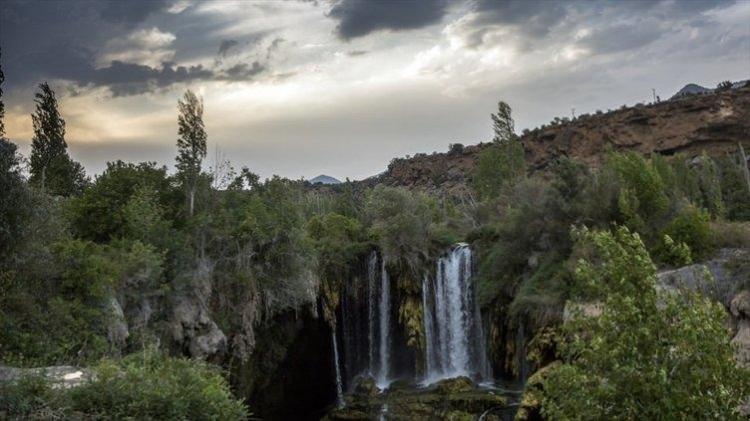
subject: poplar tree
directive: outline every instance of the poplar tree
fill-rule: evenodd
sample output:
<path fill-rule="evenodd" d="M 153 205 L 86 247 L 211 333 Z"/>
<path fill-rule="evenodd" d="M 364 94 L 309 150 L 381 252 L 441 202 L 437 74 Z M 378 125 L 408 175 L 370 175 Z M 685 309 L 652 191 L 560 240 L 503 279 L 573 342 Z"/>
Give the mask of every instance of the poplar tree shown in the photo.
<path fill-rule="evenodd" d="M 59 113 L 57 100 L 54 92 L 46 82 L 39 85 L 40 91 L 35 94 L 36 111 L 32 116 L 34 135 L 32 142 L 32 150 L 30 164 L 31 180 L 32 184 L 38 185 L 44 190 L 46 186 L 47 172 L 54 159 L 66 152 L 67 145 L 64 138 L 65 132 L 65 122 Z"/>
<path fill-rule="evenodd" d="M 177 162 L 178 176 L 182 181 L 188 195 L 188 202 L 189 216 L 193 217 L 194 211 L 196 187 L 201 170 L 201 164 L 206 155 L 206 146 L 207 136 L 203 120 L 203 102 L 191 90 L 187 90 L 182 99 L 177 101 L 179 113 L 178 120 L 178 138 L 177 143 L 178 151 Z"/>
<path fill-rule="evenodd" d="M 511 108 L 505 101 L 500 101 L 498 104 L 498 112 L 495 114 L 491 114 L 494 136 L 493 140 L 498 143 L 502 143 L 508 141 L 515 140 L 517 136 L 515 133 L 514 121 L 511 115 Z"/>

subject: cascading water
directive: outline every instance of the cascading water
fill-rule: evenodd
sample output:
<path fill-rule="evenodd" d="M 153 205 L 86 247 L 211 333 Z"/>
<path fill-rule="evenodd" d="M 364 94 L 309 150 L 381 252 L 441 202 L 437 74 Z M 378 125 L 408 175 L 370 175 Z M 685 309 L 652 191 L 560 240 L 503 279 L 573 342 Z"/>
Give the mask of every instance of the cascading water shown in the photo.
<path fill-rule="evenodd" d="M 426 364 L 426 382 L 431 383 L 440 379 L 461 376 L 469 376 L 476 380 L 487 380 L 490 376 L 485 347 L 484 333 L 471 279 L 472 271 L 472 254 L 468 245 L 459 244 L 445 256 L 438 260 L 435 279 L 431 282 L 428 276 L 423 279 L 423 290 L 424 328 L 426 340 L 425 358 Z"/>
<path fill-rule="evenodd" d="M 374 377 L 376 372 L 375 361 L 375 326 L 376 304 L 375 300 L 377 287 L 377 253 L 373 251 L 368 260 L 368 297 L 367 301 L 368 305 L 368 354 L 369 374 Z"/>
<path fill-rule="evenodd" d="M 381 389 L 386 388 L 389 384 L 390 352 L 390 281 L 385 264 L 385 259 L 382 259 L 381 266 L 380 304 L 379 307 L 380 312 L 379 323 L 380 338 L 379 355 L 380 359 L 379 370 L 376 380 L 377 385 Z"/>
<path fill-rule="evenodd" d="M 343 391 L 341 371 L 339 363 L 339 359 L 338 344 L 335 325 L 332 330 L 332 337 L 334 353 L 335 369 L 336 378 L 337 396 L 337 407 L 342 408 L 344 405 Z"/>
<path fill-rule="evenodd" d="M 390 312 L 391 314 L 390 281 L 384 260 L 380 258 L 380 266 L 377 253 L 373 251 L 368 260 L 368 278 L 367 295 L 368 317 L 368 372 L 375 380 L 378 387 L 382 390 L 389 385 L 391 340 Z"/>

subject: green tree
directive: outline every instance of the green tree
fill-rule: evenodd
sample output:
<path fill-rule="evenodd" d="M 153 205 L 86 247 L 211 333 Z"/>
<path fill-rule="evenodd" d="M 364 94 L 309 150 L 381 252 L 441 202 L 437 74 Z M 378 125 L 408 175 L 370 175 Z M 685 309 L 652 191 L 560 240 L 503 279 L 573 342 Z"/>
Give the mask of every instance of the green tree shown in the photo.
<path fill-rule="evenodd" d="M 60 195 L 67 196 L 82 191 L 86 181 L 84 171 L 80 164 L 70 159 L 67 152 L 67 144 L 65 140 L 65 122 L 59 112 L 57 99 L 53 90 L 45 82 L 39 85 L 40 91 L 35 94 L 36 111 L 32 115 L 34 134 L 32 141 L 32 150 L 30 162 L 31 184 L 38 186 L 44 191 L 54 195 Z"/>
<path fill-rule="evenodd" d="M 494 141 L 500 143 L 508 142 L 517 139 L 515 132 L 515 128 L 514 121 L 511 114 L 511 107 L 503 101 L 498 102 L 498 112 L 490 115 L 493 123 Z"/>
<path fill-rule="evenodd" d="M 524 149 L 515 132 L 511 109 L 507 103 L 500 101 L 498 105 L 498 112 L 491 115 L 494 135 L 493 144 L 481 151 L 477 159 L 472 178 L 474 188 L 482 199 L 497 198 L 504 189 L 511 185 L 521 176 L 525 174 Z"/>
<path fill-rule="evenodd" d="M 0 66 L 0 191 L 4 193 L 0 194 L 0 260 L 2 260 L 19 240 L 24 216 L 27 210 L 26 193 L 21 173 L 21 158 L 17 152 L 17 146 L 5 138 L 4 119 L 4 105 L 2 100 L 4 75 Z"/>
<path fill-rule="evenodd" d="M 129 225 L 126 207 L 136 192 L 146 189 L 165 219 L 171 220 L 175 218 L 180 201 L 180 192 L 172 187 L 172 179 L 168 176 L 166 167 L 158 167 L 153 161 L 135 164 L 117 161 L 107 163 L 107 168 L 82 195 L 73 199 L 69 205 L 68 214 L 75 233 L 84 238 L 100 242 L 104 242 L 114 238 L 125 237 L 133 233 Z"/>
<path fill-rule="evenodd" d="M 663 180 L 655 167 L 649 164 L 643 156 L 634 152 L 611 154 L 607 160 L 607 169 L 615 172 L 620 184 L 618 203 L 620 218 L 629 228 L 644 235 L 648 235 L 654 231 L 656 225 L 662 221 L 669 206 L 669 202 Z"/>
<path fill-rule="evenodd" d="M 178 151 L 177 162 L 178 176 L 182 181 L 188 195 L 188 214 L 192 217 L 194 213 L 195 196 L 201 170 L 201 164 L 207 153 L 206 148 L 207 135 L 203 121 L 203 101 L 196 96 L 191 90 L 187 90 L 182 99 L 178 101 L 178 131 L 179 137 L 177 141 Z"/>
<path fill-rule="evenodd" d="M 549 370 L 545 378 L 541 402 L 543 415 L 549 419 L 592 420 L 607 419 L 739 419 L 738 407 L 750 391 L 750 372 L 735 365 L 730 339 L 725 323 L 726 313 L 722 305 L 689 291 L 670 294 L 657 294 L 655 267 L 639 236 L 620 226 L 615 232 L 582 230 L 575 232 L 586 259 L 580 260 L 573 275 L 583 297 L 601 303 L 601 315 L 588 317 L 580 314 L 563 326 L 564 340 L 559 346 L 564 363 Z"/>
<path fill-rule="evenodd" d="M 503 191 L 514 184 L 519 178 L 525 175 L 524 149 L 520 141 L 509 141 L 490 145 L 480 152 L 472 176 L 472 183 L 476 191 L 482 199 L 491 199 L 500 196 Z"/>

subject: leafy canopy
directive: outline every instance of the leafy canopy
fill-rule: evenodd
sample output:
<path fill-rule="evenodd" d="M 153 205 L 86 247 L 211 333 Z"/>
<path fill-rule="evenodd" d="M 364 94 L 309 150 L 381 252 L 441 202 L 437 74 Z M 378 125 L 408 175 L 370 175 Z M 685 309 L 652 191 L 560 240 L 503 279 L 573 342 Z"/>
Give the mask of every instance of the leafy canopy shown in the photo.
<path fill-rule="evenodd" d="M 600 303 L 602 311 L 599 317 L 578 316 L 561 327 L 566 339 L 560 346 L 565 362 L 547 372 L 542 394 L 542 413 L 549 419 L 591 420 L 598 419 L 738 419 L 737 408 L 750 391 L 750 372 L 735 366 L 729 335 L 724 322 L 726 314 L 721 305 L 689 291 L 658 295 L 655 283 L 655 267 L 639 236 L 620 226 L 615 232 L 579 230 L 574 232 L 587 258 L 579 261 L 574 275 L 583 296 Z"/>

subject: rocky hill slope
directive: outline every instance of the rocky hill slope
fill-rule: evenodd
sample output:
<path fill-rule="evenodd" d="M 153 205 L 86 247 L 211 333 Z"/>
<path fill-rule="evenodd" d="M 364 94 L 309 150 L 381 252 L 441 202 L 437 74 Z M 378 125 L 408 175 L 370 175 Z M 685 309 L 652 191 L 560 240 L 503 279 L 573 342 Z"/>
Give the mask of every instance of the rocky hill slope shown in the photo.
<path fill-rule="evenodd" d="M 531 171 L 543 170 L 559 156 L 575 157 L 592 166 L 600 166 L 608 150 L 631 150 L 646 154 L 654 152 L 669 155 L 681 152 L 690 157 L 704 152 L 715 156 L 736 150 L 740 142 L 746 149 L 750 148 L 750 86 L 725 92 L 689 96 L 647 105 L 639 104 L 609 112 L 578 116 L 574 121 L 561 120 L 527 132 L 520 138 L 524 146 L 526 159 Z M 368 184 L 382 184 L 405 187 L 440 194 L 460 194 L 469 192 L 470 177 L 478 153 L 490 144 L 481 144 L 469 146 L 453 145 L 448 153 L 418 154 L 412 157 L 394 159 L 384 173 L 363 181 Z"/>

